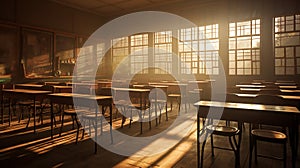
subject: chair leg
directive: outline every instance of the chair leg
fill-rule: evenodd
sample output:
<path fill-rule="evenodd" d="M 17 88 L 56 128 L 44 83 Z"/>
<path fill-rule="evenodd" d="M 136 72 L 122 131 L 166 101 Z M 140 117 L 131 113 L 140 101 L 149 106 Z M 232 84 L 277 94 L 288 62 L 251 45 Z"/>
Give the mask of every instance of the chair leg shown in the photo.
<path fill-rule="evenodd" d="M 43 108 L 41 108 L 40 111 L 40 119 L 42 125 L 43 123 Z"/>
<path fill-rule="evenodd" d="M 30 122 L 31 116 L 30 114 L 31 110 L 32 109 L 28 109 L 28 119 L 27 123 L 26 128 L 28 128 Z M 35 122 L 35 121 L 34 120 L 34 122 Z"/>
<path fill-rule="evenodd" d="M 76 141 L 76 145 L 78 143 L 78 139 L 80 127 L 80 125 L 78 121 L 77 116 L 74 116 L 76 122 L 77 128 Z"/>
<path fill-rule="evenodd" d="M 208 133 L 206 131 L 205 138 L 202 144 L 201 155 L 200 164 L 200 168 L 203 168 L 204 155 L 204 151 L 207 138 L 208 137 Z M 197 143 L 199 143 L 198 141 Z"/>
<path fill-rule="evenodd" d="M 213 138 L 213 134 L 211 134 L 210 138 L 211 136 L 211 145 L 212 157 L 216 156 L 214 155 L 214 151 Z"/>
<path fill-rule="evenodd" d="M 74 129 L 75 128 L 74 123 L 74 117 L 75 116 L 71 115 L 72 121 L 72 129 Z"/>
<path fill-rule="evenodd" d="M 131 128 L 132 120 L 133 120 L 132 118 L 133 114 L 132 116 L 132 110 L 131 108 L 130 115 L 130 119 L 129 128 Z"/>
<path fill-rule="evenodd" d="M 229 139 L 230 144 L 233 151 L 234 151 L 235 157 L 235 166 L 236 168 L 240 167 L 240 163 L 239 158 L 240 160 L 239 155 L 239 146 L 236 140 L 235 136 L 230 136 Z M 233 138 L 233 143 L 232 141 Z"/>
<path fill-rule="evenodd" d="M 24 119 L 24 107 L 22 105 L 20 109 L 21 109 L 19 116 L 18 124 L 19 123 L 20 123 L 21 118 Z M 10 108 L 10 107 L 9 106 L 9 108 Z"/>
<path fill-rule="evenodd" d="M 257 161 L 257 140 L 254 138 L 253 142 L 255 155 L 255 164 L 259 163 Z"/>
<path fill-rule="evenodd" d="M 166 121 L 168 121 L 168 105 L 167 104 L 168 104 L 166 100 L 166 107 L 165 106 L 166 110 Z"/>
<path fill-rule="evenodd" d="M 284 168 L 286 168 L 286 163 L 287 155 L 286 157 L 287 153 L 286 155 L 287 151 L 287 147 L 285 142 L 283 145 L 284 146 L 283 149 L 283 160 Z"/>
<path fill-rule="evenodd" d="M 150 107 L 148 111 L 149 111 L 149 130 L 151 130 L 151 114 Z"/>
<path fill-rule="evenodd" d="M 63 127 L 64 119 L 64 113 L 62 114 L 61 123 L 61 127 L 59 136 L 61 136 L 62 131 Z"/>

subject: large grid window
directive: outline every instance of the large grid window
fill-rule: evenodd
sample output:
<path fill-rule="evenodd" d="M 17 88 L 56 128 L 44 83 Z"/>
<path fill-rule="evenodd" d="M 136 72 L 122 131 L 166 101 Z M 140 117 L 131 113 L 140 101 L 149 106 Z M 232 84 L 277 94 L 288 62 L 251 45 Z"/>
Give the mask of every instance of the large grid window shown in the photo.
<path fill-rule="evenodd" d="M 260 75 L 260 19 L 255 19 L 257 20 L 252 20 L 248 21 L 232 23 L 229 24 L 229 75 Z"/>
<path fill-rule="evenodd" d="M 121 38 L 117 38 L 112 40 L 112 53 L 113 69 L 115 70 L 119 64 L 120 64 L 123 59 L 129 55 L 129 38 L 127 37 L 123 37 Z"/>
<path fill-rule="evenodd" d="M 172 31 L 165 31 L 163 32 L 158 32 L 154 33 L 154 57 L 155 73 L 158 74 L 164 74 L 172 72 Z"/>
<path fill-rule="evenodd" d="M 300 74 L 300 15 L 291 15 L 293 16 L 289 16 L 275 17 L 274 24 L 275 31 L 275 36 L 274 40 L 275 40 L 274 46 L 275 50 L 275 74 L 278 75 L 289 75 Z"/>
<path fill-rule="evenodd" d="M 130 60 L 131 73 L 134 74 L 138 73 L 143 74 L 148 73 L 148 34 L 140 34 L 131 36 L 130 37 Z"/>
<path fill-rule="evenodd" d="M 219 57 L 219 39 L 218 28 L 218 24 L 215 24 L 211 25 L 203 26 L 199 27 L 199 40 L 200 64 L 199 68 L 200 72 L 206 74 L 211 75 L 215 75 L 219 74 L 219 69 L 218 65 Z"/>
<path fill-rule="evenodd" d="M 210 25 L 183 29 L 179 30 L 179 48 L 180 64 L 181 74 L 200 74 L 215 75 L 219 74 L 219 65 L 218 61 L 219 53 L 219 45 L 218 24 L 214 24 Z"/>
<path fill-rule="evenodd" d="M 198 70 L 199 65 L 198 50 L 198 28 L 196 27 L 192 27 L 194 28 L 188 28 L 179 30 L 179 41 L 178 46 L 180 61 L 180 70 L 181 74 L 195 74 L 199 73 Z"/>

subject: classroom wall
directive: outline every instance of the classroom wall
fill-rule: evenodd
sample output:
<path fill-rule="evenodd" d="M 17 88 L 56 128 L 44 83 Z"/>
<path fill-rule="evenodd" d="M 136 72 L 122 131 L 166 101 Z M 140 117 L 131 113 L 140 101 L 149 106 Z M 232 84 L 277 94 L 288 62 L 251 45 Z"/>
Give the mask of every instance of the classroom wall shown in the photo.
<path fill-rule="evenodd" d="M 230 85 L 244 81 L 250 81 L 256 79 L 262 79 L 271 81 L 278 80 L 293 80 L 300 83 L 300 75 L 283 75 L 285 76 L 275 75 L 274 68 L 273 37 L 273 18 L 277 16 L 283 16 L 287 15 L 300 14 L 300 0 L 272 0 L 274 1 L 266 0 L 217 0 L 190 0 L 158 7 L 153 7 L 146 9 L 149 10 L 162 11 L 172 13 L 188 19 L 198 25 L 202 25 L 218 23 L 219 27 L 220 49 L 219 53 L 222 60 L 227 78 L 227 84 Z M 228 75 L 229 58 L 228 57 L 228 26 L 230 22 L 243 21 L 261 18 L 261 75 L 248 76 Z M 138 75 L 135 77 L 141 81 L 152 79 L 160 80 L 168 77 L 164 75 L 152 75 Z M 196 78 L 200 80 L 209 77 L 204 75 L 196 75 Z"/>
<path fill-rule="evenodd" d="M 39 0 L 1 0 L 0 11 L 0 20 L 3 22 L 7 22 L 14 23 L 20 25 L 25 25 L 48 29 L 58 31 L 64 32 L 73 33 L 84 35 L 89 35 L 102 25 L 107 20 L 97 15 L 61 5 L 50 1 L 44 0 L 43 1 Z"/>

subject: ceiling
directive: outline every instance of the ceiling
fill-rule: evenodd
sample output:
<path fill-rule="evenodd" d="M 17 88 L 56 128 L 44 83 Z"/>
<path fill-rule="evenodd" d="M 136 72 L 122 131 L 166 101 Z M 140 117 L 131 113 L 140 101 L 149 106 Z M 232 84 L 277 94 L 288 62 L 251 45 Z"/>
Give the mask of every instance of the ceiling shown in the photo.
<path fill-rule="evenodd" d="M 111 18 L 123 15 L 129 13 L 137 11 L 145 10 L 160 6 L 170 5 L 171 4 L 184 1 L 185 0 L 51 0 L 53 1 L 60 4 L 74 8 L 93 13 L 106 18 Z"/>

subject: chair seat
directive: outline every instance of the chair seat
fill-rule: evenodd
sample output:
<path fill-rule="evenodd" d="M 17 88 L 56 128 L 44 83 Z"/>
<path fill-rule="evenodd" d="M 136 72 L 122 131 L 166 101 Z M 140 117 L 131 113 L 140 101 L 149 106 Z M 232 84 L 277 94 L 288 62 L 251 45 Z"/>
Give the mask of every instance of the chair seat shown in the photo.
<path fill-rule="evenodd" d="M 168 94 L 168 97 L 172 97 L 176 98 L 181 97 L 181 94 Z"/>
<path fill-rule="evenodd" d="M 239 133 L 239 129 L 235 127 L 225 126 L 210 125 L 206 127 L 206 129 L 207 131 L 216 135 L 229 136 L 233 136 L 238 134 Z"/>
<path fill-rule="evenodd" d="M 88 119 L 92 119 L 101 118 L 101 116 L 99 113 L 96 118 L 96 114 L 85 114 L 83 115 L 82 116 L 82 117 Z"/>
<path fill-rule="evenodd" d="M 64 114 L 71 115 L 75 115 L 79 113 L 85 112 L 85 110 L 81 110 L 71 109 L 65 109 L 64 112 Z"/>
<path fill-rule="evenodd" d="M 160 100 L 162 99 L 156 100 L 154 99 L 149 102 L 154 103 L 159 103 L 157 104 L 162 103 L 166 103 L 168 101 L 164 100 Z"/>
<path fill-rule="evenodd" d="M 284 133 L 272 130 L 260 129 L 253 129 L 251 132 L 252 135 L 255 136 L 256 139 L 268 141 L 276 141 L 281 142 L 279 141 L 285 142 L 287 140 L 287 136 Z"/>
<path fill-rule="evenodd" d="M 143 104 L 142 107 L 140 103 L 134 103 L 128 106 L 131 108 L 141 110 L 145 110 L 149 108 L 149 107 L 148 103 L 147 105 Z"/>
<path fill-rule="evenodd" d="M 30 100 L 29 100 L 27 101 L 20 101 L 16 104 L 24 106 L 29 106 L 33 104 L 35 102 Z"/>

